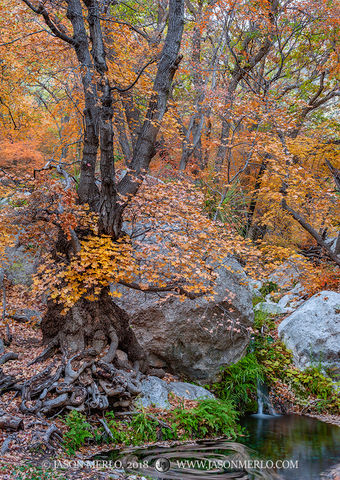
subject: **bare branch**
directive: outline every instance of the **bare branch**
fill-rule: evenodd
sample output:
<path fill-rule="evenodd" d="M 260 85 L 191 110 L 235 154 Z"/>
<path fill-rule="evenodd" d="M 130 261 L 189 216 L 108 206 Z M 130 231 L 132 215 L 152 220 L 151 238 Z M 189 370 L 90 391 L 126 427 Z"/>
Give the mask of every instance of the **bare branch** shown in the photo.
<path fill-rule="evenodd" d="M 57 37 L 73 46 L 75 45 L 75 40 L 71 37 L 67 35 L 59 29 L 56 25 L 52 20 L 49 15 L 43 4 L 39 2 L 37 7 L 36 7 L 28 0 L 22 0 L 33 12 L 43 17 L 46 24 L 50 29 L 53 34 Z"/>
<path fill-rule="evenodd" d="M 143 67 L 139 73 L 136 78 L 131 85 L 125 88 L 122 88 L 117 86 L 111 87 L 111 90 L 116 90 L 120 92 L 125 92 L 133 88 L 136 84 L 148 66 L 156 62 L 158 60 L 156 59 L 152 59 Z"/>
<path fill-rule="evenodd" d="M 142 286 L 135 282 L 129 282 L 119 281 L 118 283 L 126 287 L 136 290 L 144 292 L 158 293 L 163 292 L 174 292 L 178 294 L 183 295 L 191 299 L 199 298 L 205 294 L 203 293 L 197 293 L 189 292 L 179 283 L 174 282 L 167 285 L 163 287 L 155 286 Z"/>

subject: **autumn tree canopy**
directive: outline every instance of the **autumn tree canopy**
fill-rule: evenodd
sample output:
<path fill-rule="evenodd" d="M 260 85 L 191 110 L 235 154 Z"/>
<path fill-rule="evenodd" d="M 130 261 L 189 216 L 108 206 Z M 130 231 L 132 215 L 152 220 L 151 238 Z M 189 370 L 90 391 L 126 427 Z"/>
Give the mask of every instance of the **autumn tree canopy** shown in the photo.
<path fill-rule="evenodd" d="M 212 266 L 228 254 L 236 256 L 250 275 L 259 276 L 270 270 L 276 262 L 293 255 L 312 253 L 309 279 L 322 278 L 333 282 L 340 263 L 339 208 L 339 120 L 336 110 L 339 94 L 339 24 L 336 1 L 292 0 L 160 0 L 153 2 L 90 0 L 0 0 L 0 107 L 1 213 L 1 253 L 19 233 L 22 244 L 41 255 L 41 262 L 35 283 L 35 292 L 49 296 L 42 329 L 51 349 L 59 347 L 67 357 L 91 346 L 110 368 L 118 346 L 124 348 L 133 360 L 144 361 L 136 340 L 128 328 L 128 320 L 114 303 L 118 284 L 146 291 L 163 292 L 190 297 L 213 294 L 214 276 Z M 133 393 L 132 379 L 127 376 L 125 392 Z M 106 400 L 96 398 L 103 408 Z"/>

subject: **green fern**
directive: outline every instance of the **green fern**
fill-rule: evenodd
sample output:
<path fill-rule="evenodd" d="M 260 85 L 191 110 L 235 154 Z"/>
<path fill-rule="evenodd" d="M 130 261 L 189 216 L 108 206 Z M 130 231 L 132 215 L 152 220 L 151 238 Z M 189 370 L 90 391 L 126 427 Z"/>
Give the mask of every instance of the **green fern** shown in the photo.
<path fill-rule="evenodd" d="M 239 408 L 240 414 L 253 409 L 258 382 L 263 381 L 264 375 L 264 369 L 258 362 L 255 353 L 249 353 L 238 362 L 232 365 L 224 367 L 221 372 L 221 380 L 212 386 L 212 389 L 216 396 L 225 401 L 232 401 Z"/>
<path fill-rule="evenodd" d="M 171 412 L 172 419 L 177 425 L 177 429 L 184 432 L 181 438 L 203 438 L 207 436 L 211 436 L 222 435 L 235 438 L 241 432 L 236 422 L 237 418 L 237 413 L 232 402 L 228 401 L 222 401 L 218 399 L 206 399 L 200 401 L 196 407 L 190 410 L 182 408 L 178 408 Z"/>
<path fill-rule="evenodd" d="M 92 428 L 90 424 L 86 422 L 86 417 L 81 413 L 73 409 L 67 416 L 63 422 L 68 428 L 68 431 L 64 434 L 63 438 L 65 446 L 69 454 L 72 455 L 83 445 L 84 445 L 86 440 L 93 438 Z"/>

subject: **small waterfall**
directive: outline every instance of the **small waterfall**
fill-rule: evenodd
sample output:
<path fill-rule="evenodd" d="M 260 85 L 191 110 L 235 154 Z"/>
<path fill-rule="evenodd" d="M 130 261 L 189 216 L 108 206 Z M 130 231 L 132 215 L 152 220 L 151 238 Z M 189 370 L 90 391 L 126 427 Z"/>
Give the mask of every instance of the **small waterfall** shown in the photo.
<path fill-rule="evenodd" d="M 263 388 L 262 390 L 260 382 L 258 382 L 257 387 L 257 396 L 258 408 L 257 415 L 263 415 L 263 411 L 264 399 Z"/>
<path fill-rule="evenodd" d="M 258 410 L 256 414 L 253 416 L 265 418 L 266 417 L 279 416 L 276 412 L 270 400 L 267 389 L 264 383 L 259 381 L 258 380 L 257 387 L 257 394 Z M 266 411 L 269 413 L 264 413 Z"/>

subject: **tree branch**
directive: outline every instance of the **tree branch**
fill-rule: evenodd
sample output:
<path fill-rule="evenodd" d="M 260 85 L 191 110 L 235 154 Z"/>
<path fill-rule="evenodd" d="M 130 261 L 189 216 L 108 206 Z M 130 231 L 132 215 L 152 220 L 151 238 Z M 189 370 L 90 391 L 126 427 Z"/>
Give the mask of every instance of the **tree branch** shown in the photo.
<path fill-rule="evenodd" d="M 111 87 L 111 90 L 116 90 L 120 92 L 125 92 L 133 88 L 136 84 L 140 78 L 141 76 L 148 66 L 156 62 L 158 60 L 156 59 L 152 59 L 143 67 L 139 73 L 136 78 L 131 85 L 125 88 L 122 88 L 117 86 Z"/>
<path fill-rule="evenodd" d="M 33 12 L 43 17 L 46 24 L 50 29 L 53 34 L 57 37 L 73 46 L 75 45 L 75 40 L 71 37 L 67 35 L 59 29 L 56 25 L 52 20 L 49 15 L 43 4 L 39 2 L 37 7 L 36 7 L 32 4 L 30 0 L 22 0 Z"/>
<path fill-rule="evenodd" d="M 170 283 L 164 287 L 154 286 L 141 287 L 138 283 L 134 282 L 129 282 L 119 281 L 118 283 L 126 287 L 143 292 L 157 293 L 164 292 L 175 292 L 181 295 L 183 295 L 191 299 L 202 297 L 205 293 L 196 293 L 188 292 L 181 284 L 174 282 L 175 283 Z"/>
<path fill-rule="evenodd" d="M 340 258 L 323 239 L 321 235 L 297 212 L 289 206 L 286 201 L 285 196 L 282 197 L 281 204 L 282 208 L 300 224 L 316 241 L 320 247 L 324 249 L 329 257 L 340 267 Z"/>

